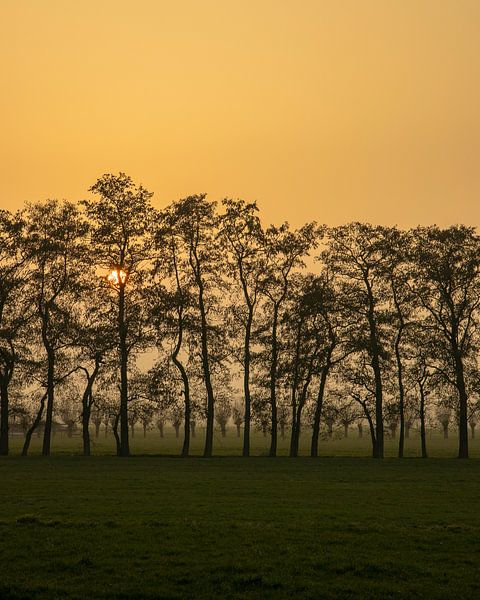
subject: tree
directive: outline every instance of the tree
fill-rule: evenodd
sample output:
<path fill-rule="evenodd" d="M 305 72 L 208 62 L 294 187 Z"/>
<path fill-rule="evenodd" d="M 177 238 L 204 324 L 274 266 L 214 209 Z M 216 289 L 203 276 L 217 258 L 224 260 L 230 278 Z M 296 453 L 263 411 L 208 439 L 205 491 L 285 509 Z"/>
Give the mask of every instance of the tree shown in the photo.
<path fill-rule="evenodd" d="M 150 308 L 157 335 L 157 347 L 163 352 L 163 344 L 167 341 L 171 343 L 170 356 L 181 377 L 183 387 L 184 409 L 184 438 L 181 456 L 188 457 L 190 446 L 192 408 L 189 377 L 187 367 L 189 352 L 184 349 L 185 340 L 194 335 L 194 319 L 195 301 L 193 292 L 194 282 L 188 268 L 184 242 L 177 226 L 178 218 L 176 211 L 168 208 L 158 215 L 155 232 L 155 248 L 156 254 L 153 267 L 153 283 L 149 290 Z"/>
<path fill-rule="evenodd" d="M 87 263 L 85 253 L 85 238 L 87 227 L 75 205 L 65 201 L 50 200 L 45 203 L 29 204 L 25 212 L 27 240 L 32 269 L 30 279 L 30 293 L 36 307 L 36 314 L 40 329 L 41 344 L 46 355 L 46 411 L 42 455 L 49 455 L 50 451 L 54 402 L 54 392 L 56 381 L 65 378 L 65 374 L 61 374 L 57 368 L 60 363 L 69 368 L 65 355 L 60 362 L 58 354 L 71 346 L 70 331 L 75 302 L 78 301 L 78 288 L 82 272 Z"/>
<path fill-rule="evenodd" d="M 114 322 L 110 305 L 105 302 L 97 287 L 84 294 L 82 298 L 84 302 L 75 315 L 75 320 L 73 330 L 74 343 L 78 352 L 77 361 L 78 367 L 85 377 L 85 384 L 82 394 L 82 428 L 83 454 L 88 457 L 91 453 L 89 428 L 92 409 L 95 402 L 94 387 L 103 365 L 108 359 L 108 355 L 115 347 L 115 339 L 111 333 Z M 97 419 L 96 437 L 98 437 L 100 423 Z"/>
<path fill-rule="evenodd" d="M 317 243 L 318 231 L 314 223 L 306 224 L 299 229 L 292 231 L 286 222 L 279 227 L 271 226 L 265 231 L 264 242 L 266 260 L 265 267 L 265 277 L 262 287 L 262 293 L 265 299 L 264 308 L 267 323 L 263 343 L 268 349 L 268 364 L 269 398 L 271 421 L 271 439 L 269 455 L 274 458 L 277 453 L 278 425 L 277 396 L 278 377 L 279 347 L 278 333 L 282 308 L 287 298 L 293 275 L 296 269 L 304 265 L 303 259 Z"/>
<path fill-rule="evenodd" d="M 468 403 L 467 384 L 465 378 L 465 363 L 477 348 L 477 313 L 480 301 L 480 281 L 479 272 L 480 264 L 479 239 L 474 229 L 463 226 L 454 226 L 444 230 L 432 225 L 432 227 L 420 227 L 412 231 L 413 248 L 411 254 L 412 266 L 415 271 L 415 284 L 413 288 L 422 306 L 428 314 L 427 326 L 435 336 L 441 350 L 440 354 L 448 357 L 446 362 L 436 362 L 435 369 L 456 389 L 458 398 L 459 430 L 459 441 L 458 458 L 468 458 Z"/>
<path fill-rule="evenodd" d="M 356 326 L 357 319 L 344 309 L 340 295 L 341 291 L 335 274 L 327 268 L 324 268 L 319 276 L 312 279 L 307 291 L 308 301 L 315 316 L 315 333 L 320 342 L 315 372 L 318 377 L 318 389 L 315 400 L 313 412 L 311 446 L 310 453 L 312 457 L 318 456 L 318 447 L 321 421 L 325 392 L 330 374 L 334 368 L 348 357 L 356 348 L 353 332 Z"/>
<path fill-rule="evenodd" d="M 243 421 L 244 425 L 243 446 L 242 454 L 245 458 L 250 452 L 251 408 L 252 400 L 250 386 L 252 328 L 264 274 L 265 259 L 263 241 L 263 232 L 257 213 L 258 209 L 255 203 L 246 203 L 242 200 L 224 199 L 223 204 L 225 212 L 221 219 L 221 237 L 226 241 L 229 252 L 228 270 L 231 276 L 239 283 L 243 300 L 243 309 L 234 310 L 235 317 L 239 320 L 243 329 L 243 346 L 239 361 L 243 369 L 244 415 Z"/>
<path fill-rule="evenodd" d="M 385 252 L 389 254 L 390 260 L 386 265 L 386 276 L 389 282 L 393 317 L 393 326 L 395 331 L 393 339 L 393 347 L 396 365 L 396 374 L 398 393 L 398 418 L 400 426 L 398 448 L 398 458 L 404 458 L 404 444 L 406 428 L 405 409 L 406 398 L 405 379 L 405 355 L 409 345 L 405 343 L 405 335 L 412 324 L 414 310 L 418 305 L 409 285 L 411 281 L 411 270 L 405 257 L 407 253 L 410 241 L 410 237 L 394 228 L 391 228 L 385 238 Z M 397 412 L 395 407 L 393 412 Z M 395 437 L 394 432 L 391 437 Z"/>
<path fill-rule="evenodd" d="M 31 314 L 30 299 L 27 293 L 28 263 L 29 256 L 24 242 L 25 230 L 25 221 L 20 213 L 12 214 L 7 211 L 0 210 L 0 455 L 7 455 L 9 451 L 9 389 L 20 357 L 23 344 L 21 333 Z"/>
<path fill-rule="evenodd" d="M 192 277 L 196 292 L 196 307 L 199 317 L 200 356 L 207 401 L 206 420 L 206 431 L 204 457 L 211 457 L 213 449 L 214 417 L 215 399 L 212 381 L 212 338 L 222 334 L 214 318 L 218 313 L 218 300 L 215 294 L 221 284 L 221 277 L 223 269 L 222 253 L 217 236 L 218 216 L 216 210 L 216 203 L 207 201 L 205 194 L 188 197 L 172 204 L 170 208 L 170 222 L 175 231 L 175 236 L 178 241 L 179 249 L 186 257 L 186 264 Z"/>
<path fill-rule="evenodd" d="M 142 186 L 135 186 L 131 178 L 123 173 L 103 175 L 89 190 L 96 195 L 98 199 L 84 201 L 85 212 L 91 223 L 91 246 L 94 252 L 98 267 L 108 270 L 107 280 L 113 292 L 117 314 L 117 335 L 119 355 L 120 379 L 120 441 L 119 456 L 129 456 L 128 403 L 128 372 L 129 358 L 134 348 L 140 341 L 139 337 L 132 334 L 132 320 L 138 315 L 139 305 L 139 286 L 141 278 L 141 269 L 149 255 L 151 241 L 150 236 L 152 212 L 150 201 L 152 194 Z"/>
<path fill-rule="evenodd" d="M 388 302 L 388 286 L 385 274 L 392 258 L 385 247 L 385 240 L 389 238 L 390 232 L 388 228 L 355 222 L 328 230 L 328 247 L 322 254 L 322 258 L 329 268 L 344 279 L 341 290 L 344 309 L 358 320 L 357 343 L 359 351 L 364 350 L 368 352 L 370 366 L 374 375 L 375 389 L 375 441 L 374 458 L 384 458 L 384 428 L 383 411 L 384 387 L 382 379 L 382 362 L 387 355 L 388 337 L 385 330 L 389 320 L 387 308 Z"/>
<path fill-rule="evenodd" d="M 232 418 L 234 425 L 235 423 L 237 433 L 237 437 L 240 438 L 241 434 L 241 427 L 244 421 L 243 420 L 243 411 L 242 411 L 240 406 L 236 403 L 235 403 L 232 408 Z"/>

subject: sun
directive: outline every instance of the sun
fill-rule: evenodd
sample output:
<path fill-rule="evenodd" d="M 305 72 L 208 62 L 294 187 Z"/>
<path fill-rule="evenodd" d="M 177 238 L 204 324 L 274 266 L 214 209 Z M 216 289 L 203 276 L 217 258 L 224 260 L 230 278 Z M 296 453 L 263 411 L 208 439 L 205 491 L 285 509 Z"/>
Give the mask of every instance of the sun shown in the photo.
<path fill-rule="evenodd" d="M 121 284 L 125 284 L 127 277 L 127 273 L 119 267 L 112 270 L 107 277 L 107 281 L 113 286 L 117 286 Z"/>

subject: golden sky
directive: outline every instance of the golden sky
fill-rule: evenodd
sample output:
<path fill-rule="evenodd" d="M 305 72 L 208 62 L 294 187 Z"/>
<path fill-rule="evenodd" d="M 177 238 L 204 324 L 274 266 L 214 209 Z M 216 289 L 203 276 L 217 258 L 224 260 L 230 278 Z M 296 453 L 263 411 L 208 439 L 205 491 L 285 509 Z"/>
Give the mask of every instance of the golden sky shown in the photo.
<path fill-rule="evenodd" d="M 61 197 L 78 200 L 101 173 L 124 171 L 153 191 L 156 206 L 192 193 L 207 192 L 212 199 L 227 196 L 257 200 L 267 221 L 289 220 L 296 225 L 311 219 L 332 224 L 353 220 L 409 226 L 419 223 L 480 223 L 480 0 L 0 0 L 0 207 L 17 208 L 25 201 Z"/>

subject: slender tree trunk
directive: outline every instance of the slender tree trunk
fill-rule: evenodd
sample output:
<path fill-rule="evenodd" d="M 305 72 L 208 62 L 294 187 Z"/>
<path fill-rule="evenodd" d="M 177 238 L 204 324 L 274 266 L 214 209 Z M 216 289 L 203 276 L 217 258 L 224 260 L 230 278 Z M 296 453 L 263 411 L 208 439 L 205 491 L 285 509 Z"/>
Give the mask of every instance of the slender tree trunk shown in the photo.
<path fill-rule="evenodd" d="M 375 305 L 371 288 L 367 281 L 367 288 L 369 300 L 368 318 L 370 331 L 371 366 L 374 373 L 375 387 L 375 444 L 376 442 L 374 457 L 380 459 L 384 457 L 384 434 L 383 411 L 383 389 L 380 364 L 377 330 L 375 319 L 374 310 Z"/>
<path fill-rule="evenodd" d="M 49 456 L 51 448 L 51 439 L 53 418 L 54 396 L 54 389 L 55 353 L 48 344 L 47 351 L 47 358 L 48 362 L 47 375 L 47 400 L 46 413 L 42 451 L 42 455 Z"/>
<path fill-rule="evenodd" d="M 93 372 L 90 375 L 87 369 L 83 368 L 83 370 L 87 378 L 87 384 L 82 397 L 82 428 L 83 450 L 83 456 L 90 456 L 91 450 L 89 426 L 90 426 L 91 408 L 93 403 L 92 394 L 93 386 L 100 367 L 100 357 L 96 356 L 95 365 Z M 99 423 L 96 427 L 96 436 L 98 439 L 99 429 Z"/>
<path fill-rule="evenodd" d="M 325 390 L 329 369 L 330 369 L 329 357 L 328 355 L 326 364 L 322 370 L 320 379 L 319 390 L 317 396 L 314 417 L 312 432 L 311 449 L 311 457 L 318 457 L 318 449 L 321 417 Z"/>
<path fill-rule="evenodd" d="M 292 428 L 291 426 L 290 447 L 290 457 L 296 457 L 298 452 L 297 414 L 298 410 L 297 401 L 297 393 L 299 374 L 299 368 L 301 344 L 301 337 L 303 322 L 300 318 L 298 325 L 296 335 L 294 365 L 293 379 L 291 391 L 291 407 L 292 413 L 291 418 Z"/>
<path fill-rule="evenodd" d="M 112 426 L 112 429 L 114 436 L 116 444 L 116 448 L 117 456 L 122 456 L 121 440 L 118 431 L 118 426 L 120 418 L 120 413 L 116 413 Z"/>
<path fill-rule="evenodd" d="M 87 402 L 83 401 L 82 420 L 82 428 L 83 450 L 83 456 L 90 456 L 91 452 L 90 441 L 90 434 L 89 430 L 91 407 L 89 402 L 87 398 Z"/>
<path fill-rule="evenodd" d="M 98 422 L 95 422 L 95 438 L 98 439 L 100 434 L 100 422 L 96 421 Z"/>
<path fill-rule="evenodd" d="M 402 311 L 394 281 L 394 276 L 392 273 L 391 280 L 391 286 L 393 298 L 399 322 L 397 333 L 395 340 L 394 347 L 397 366 L 397 376 L 399 392 L 399 413 L 400 429 L 399 434 L 398 457 L 403 459 L 404 453 L 405 425 L 405 397 L 403 379 L 403 366 L 400 347 L 404 329 L 405 329 L 405 323 Z"/>
<path fill-rule="evenodd" d="M 420 430 L 421 446 L 421 450 L 422 458 L 427 458 L 426 436 L 425 415 L 425 395 L 423 383 L 419 383 L 420 397 Z"/>
<path fill-rule="evenodd" d="M 40 406 L 36 416 L 32 424 L 26 433 L 24 444 L 22 450 L 22 456 L 27 456 L 32 436 L 35 431 L 39 425 L 41 421 L 43 414 L 45 406 L 45 402 L 47 397 L 47 392 L 45 392 L 41 398 L 40 402 Z"/>
<path fill-rule="evenodd" d="M 275 302 L 273 309 L 272 338 L 271 347 L 272 355 L 271 359 L 270 378 L 270 393 L 271 415 L 271 441 L 269 455 L 271 457 L 275 457 L 277 453 L 278 420 L 277 404 L 276 397 L 277 372 L 278 360 L 278 346 L 277 339 L 278 317 L 278 306 Z"/>
<path fill-rule="evenodd" d="M 242 457 L 250 457 L 250 442 L 251 420 L 251 403 L 250 380 L 250 372 L 251 354 L 250 349 L 251 331 L 253 320 L 253 308 L 248 300 L 248 316 L 245 330 L 244 345 L 244 376 L 243 380 L 244 390 L 244 398 L 245 404 L 243 442 Z"/>
<path fill-rule="evenodd" d="M 177 342 L 172 353 L 172 359 L 181 376 L 183 384 L 184 406 L 185 419 L 184 420 L 184 437 L 181 456 L 185 457 L 189 455 L 191 428 L 191 406 L 189 380 L 188 375 L 184 366 L 181 362 L 178 357 L 182 345 L 183 335 L 183 308 L 179 306 L 177 323 L 178 331 Z M 177 273 L 177 289 L 180 289 L 180 284 Z"/>
<path fill-rule="evenodd" d="M 358 423 L 357 425 L 358 431 L 358 436 L 359 438 L 363 438 L 363 427 L 362 423 Z"/>
<path fill-rule="evenodd" d="M 369 412 L 366 406 L 366 404 L 362 404 L 367 421 L 369 426 L 369 430 L 371 438 L 372 448 L 372 458 L 378 458 L 377 454 L 377 449 L 376 430 Z"/>
<path fill-rule="evenodd" d="M 296 413 L 296 418 L 294 426 L 295 431 L 295 435 L 292 434 L 293 446 L 291 442 L 290 457 L 297 457 L 299 450 L 299 444 L 301 432 L 302 418 L 303 409 L 306 403 L 308 391 L 313 375 L 313 357 L 310 362 L 306 378 L 302 388 L 298 402 Z"/>
<path fill-rule="evenodd" d="M 0 384 L 0 455 L 8 455 L 9 451 L 9 382 L 5 374 L 1 377 Z"/>
<path fill-rule="evenodd" d="M 204 284 L 198 271 L 197 279 L 197 283 L 199 291 L 199 305 L 201 320 L 201 334 L 202 364 L 207 397 L 206 438 L 205 436 L 204 457 L 211 457 L 213 452 L 214 418 L 214 394 L 211 380 L 211 376 L 209 360 L 208 339 L 208 330 L 205 305 L 204 302 Z M 197 266 L 199 269 L 198 262 L 197 258 Z"/>
<path fill-rule="evenodd" d="M 241 424 L 237 423 L 236 426 L 237 433 L 237 437 L 240 438 L 241 436 Z"/>
<path fill-rule="evenodd" d="M 118 323 L 120 363 L 120 411 L 119 415 L 120 421 L 120 449 L 119 456 L 126 457 L 130 456 L 129 441 L 128 404 L 128 358 L 127 335 L 127 329 L 125 311 L 125 283 L 120 283 L 119 288 Z"/>
<path fill-rule="evenodd" d="M 459 438 L 459 445 L 458 458 L 469 458 L 468 437 L 468 398 L 465 385 L 463 361 L 458 350 L 455 353 L 455 358 L 456 380 L 459 397 L 459 428 L 458 432 Z"/>
<path fill-rule="evenodd" d="M 402 319 L 401 325 L 398 331 L 395 342 L 395 353 L 397 365 L 397 374 L 399 390 L 399 419 L 400 425 L 399 436 L 398 457 L 403 459 L 404 453 L 405 427 L 405 397 L 403 379 L 403 367 L 400 349 L 401 336 L 404 327 Z"/>

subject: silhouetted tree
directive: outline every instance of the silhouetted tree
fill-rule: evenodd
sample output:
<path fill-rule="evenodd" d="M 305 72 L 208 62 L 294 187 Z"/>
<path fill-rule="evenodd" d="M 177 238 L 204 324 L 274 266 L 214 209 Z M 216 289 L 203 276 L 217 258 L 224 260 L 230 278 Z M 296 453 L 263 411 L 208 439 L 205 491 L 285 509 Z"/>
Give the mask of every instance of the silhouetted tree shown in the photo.
<path fill-rule="evenodd" d="M 85 262 L 85 236 L 87 228 L 77 208 L 72 203 L 50 200 L 45 203 L 28 204 L 25 214 L 28 239 L 28 251 L 31 257 L 32 269 L 30 280 L 31 284 L 31 293 L 35 306 L 41 332 L 41 343 L 45 352 L 47 373 L 45 385 L 47 390 L 45 421 L 42 454 L 49 455 L 50 451 L 54 405 L 54 391 L 57 380 L 64 377 L 58 372 L 58 353 L 71 345 L 69 336 L 75 303 L 78 299 L 77 290 Z"/>
<path fill-rule="evenodd" d="M 437 227 L 419 227 L 412 232 L 413 248 L 411 255 L 415 272 L 415 282 L 413 288 L 421 304 L 428 314 L 428 325 L 431 331 L 436 333 L 439 345 L 443 346 L 443 352 L 449 359 L 441 365 L 437 360 L 435 367 L 450 384 L 456 388 L 458 397 L 459 445 L 458 458 L 468 458 L 468 398 L 465 377 L 465 362 L 477 348 L 477 313 L 480 301 L 480 251 L 479 239 L 473 228 L 455 226 L 447 229 L 441 229 Z"/>
<path fill-rule="evenodd" d="M 106 279 L 110 285 L 116 300 L 117 318 L 117 328 L 120 374 L 120 456 L 130 455 L 128 433 L 128 369 L 129 357 L 137 340 L 131 339 L 131 320 L 138 312 L 138 281 L 140 277 L 140 269 L 147 258 L 151 242 L 149 238 L 152 214 L 150 199 L 152 194 L 141 186 L 135 186 L 131 178 L 123 173 L 103 175 L 90 189 L 98 199 L 84 201 L 85 211 L 91 223 L 91 247 L 98 265 L 108 271 Z"/>

